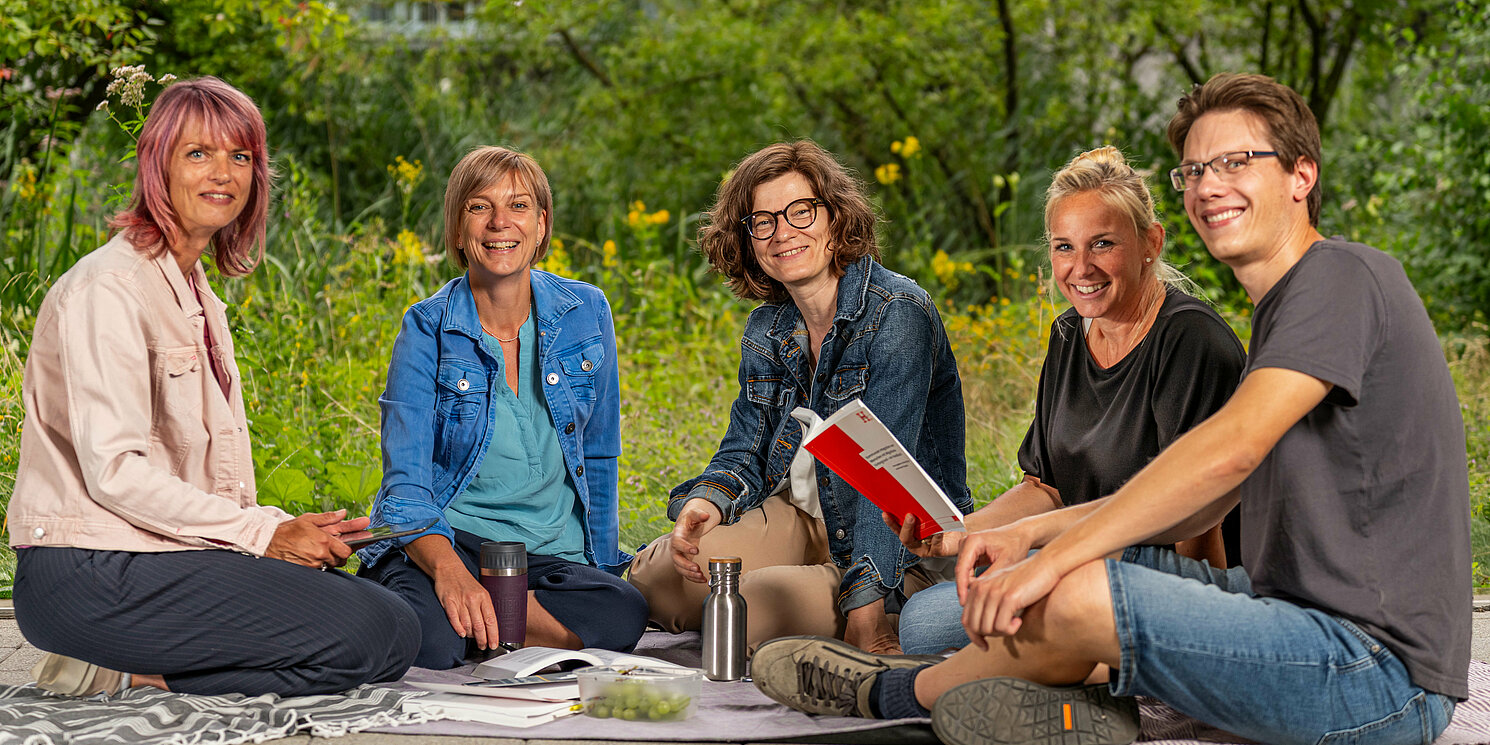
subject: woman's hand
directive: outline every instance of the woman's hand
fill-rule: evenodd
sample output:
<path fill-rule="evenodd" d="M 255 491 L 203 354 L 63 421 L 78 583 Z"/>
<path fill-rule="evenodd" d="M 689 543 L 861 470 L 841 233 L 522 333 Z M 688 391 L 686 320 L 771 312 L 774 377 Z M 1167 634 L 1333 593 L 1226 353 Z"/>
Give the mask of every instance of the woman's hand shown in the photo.
<path fill-rule="evenodd" d="M 474 638 L 480 649 L 496 648 L 500 640 L 494 607 L 490 595 L 463 562 L 446 536 L 437 534 L 430 534 L 419 537 L 404 547 L 405 554 L 431 578 L 438 599 L 453 630 L 463 638 Z"/>
<path fill-rule="evenodd" d="M 699 552 L 699 540 L 723 520 L 718 507 L 706 499 L 696 497 L 687 501 L 679 514 L 670 538 L 673 565 L 680 575 L 692 582 L 703 584 L 708 582 L 707 574 L 696 562 L 694 558 Z"/>
<path fill-rule="evenodd" d="M 1053 569 L 1047 568 L 1039 554 L 1005 568 L 992 569 L 968 582 L 965 592 L 959 579 L 959 592 L 964 608 L 962 622 L 971 642 L 980 649 L 988 649 L 988 636 L 1010 636 L 1018 632 L 1022 624 L 1021 615 L 1026 608 L 1047 596 L 1059 581 L 1060 575 Z"/>
<path fill-rule="evenodd" d="M 884 600 L 880 599 L 872 603 L 847 611 L 844 638 L 846 642 L 871 653 L 899 655 L 903 652 L 894 626 L 890 622 L 884 609 Z"/>
<path fill-rule="evenodd" d="M 936 534 L 924 540 L 916 538 L 919 522 L 917 516 L 908 513 L 904 524 L 900 523 L 892 514 L 882 511 L 882 519 L 891 529 L 897 533 L 903 545 L 914 554 L 923 558 L 942 557 L 957 555 L 964 538 L 967 531 L 948 531 Z"/>
<path fill-rule="evenodd" d="M 962 540 L 955 572 L 959 600 L 966 607 L 969 584 L 974 581 L 975 571 L 981 566 L 989 566 L 985 574 L 991 574 L 1025 559 L 1032 547 L 1032 541 L 1015 526 L 1006 527 L 975 532 L 968 535 Z"/>
<path fill-rule="evenodd" d="M 441 565 L 432 575 L 435 591 L 453 629 L 463 638 L 474 638 L 479 649 L 495 649 L 500 641 L 496 616 L 490 594 L 457 558 L 452 566 Z"/>
<path fill-rule="evenodd" d="M 332 512 L 305 514 L 279 524 L 265 552 L 266 557 L 279 559 L 318 569 L 343 565 L 352 551 L 337 537 L 343 532 L 353 532 L 359 528 L 341 528 L 361 522 L 365 528 L 367 517 L 345 522 L 345 509 Z"/>

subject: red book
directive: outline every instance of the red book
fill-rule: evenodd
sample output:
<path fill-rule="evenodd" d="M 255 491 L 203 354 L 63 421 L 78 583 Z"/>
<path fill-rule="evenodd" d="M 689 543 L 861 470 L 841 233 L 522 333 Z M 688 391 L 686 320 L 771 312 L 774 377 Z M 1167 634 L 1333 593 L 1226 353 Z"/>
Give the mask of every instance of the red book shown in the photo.
<path fill-rule="evenodd" d="M 903 523 L 907 514 L 916 515 L 919 524 L 917 538 L 923 539 L 941 532 L 965 529 L 962 523 L 963 515 L 906 449 L 862 401 L 855 398 L 826 420 L 801 407 L 792 413 L 807 428 L 801 445 L 811 454 L 884 511 L 895 516 Z"/>

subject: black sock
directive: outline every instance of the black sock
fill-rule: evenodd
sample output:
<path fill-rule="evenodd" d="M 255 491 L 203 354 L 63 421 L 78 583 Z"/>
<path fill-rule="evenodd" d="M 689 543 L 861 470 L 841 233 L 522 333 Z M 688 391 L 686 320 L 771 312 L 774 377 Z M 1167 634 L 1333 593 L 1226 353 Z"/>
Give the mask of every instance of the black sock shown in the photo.
<path fill-rule="evenodd" d="M 919 667 L 891 669 L 877 675 L 870 691 L 869 700 L 872 713 L 877 717 L 883 719 L 920 718 L 930 717 L 930 712 L 919 704 L 915 696 L 914 684 L 916 677 L 931 665 L 924 665 Z"/>

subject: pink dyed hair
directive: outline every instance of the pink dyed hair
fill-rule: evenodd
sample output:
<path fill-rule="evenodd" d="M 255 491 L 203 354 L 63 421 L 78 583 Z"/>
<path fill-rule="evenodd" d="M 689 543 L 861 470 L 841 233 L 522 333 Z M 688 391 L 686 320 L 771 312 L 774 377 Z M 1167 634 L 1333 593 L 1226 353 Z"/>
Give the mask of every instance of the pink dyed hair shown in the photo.
<path fill-rule="evenodd" d="M 177 214 L 169 199 L 169 158 L 188 122 L 201 121 L 208 130 L 251 152 L 253 173 L 252 186 L 244 210 L 235 221 L 216 232 L 211 242 L 218 270 L 226 276 L 240 276 L 251 272 L 263 257 L 272 173 L 267 152 L 265 123 L 259 110 L 247 95 L 216 77 L 206 76 L 172 83 L 154 101 L 137 143 L 138 169 L 131 206 L 113 217 L 109 226 L 124 231 L 129 241 L 140 251 L 163 250 L 182 238 Z"/>

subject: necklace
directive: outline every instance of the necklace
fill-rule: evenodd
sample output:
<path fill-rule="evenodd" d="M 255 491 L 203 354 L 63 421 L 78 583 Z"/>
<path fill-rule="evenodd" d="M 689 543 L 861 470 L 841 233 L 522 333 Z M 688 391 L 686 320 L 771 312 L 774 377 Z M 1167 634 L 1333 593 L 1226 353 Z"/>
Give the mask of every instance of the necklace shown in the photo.
<path fill-rule="evenodd" d="M 487 328 L 484 323 L 481 323 L 483 331 L 489 334 L 494 338 L 501 343 L 511 343 L 517 341 L 520 335 L 521 323 L 519 326 L 519 332 L 510 338 L 503 338 L 498 335 Z M 531 308 L 529 314 L 524 317 L 523 323 L 526 323 L 531 314 Z"/>

